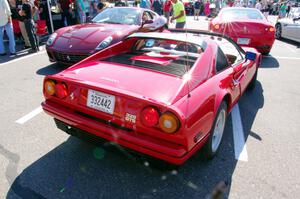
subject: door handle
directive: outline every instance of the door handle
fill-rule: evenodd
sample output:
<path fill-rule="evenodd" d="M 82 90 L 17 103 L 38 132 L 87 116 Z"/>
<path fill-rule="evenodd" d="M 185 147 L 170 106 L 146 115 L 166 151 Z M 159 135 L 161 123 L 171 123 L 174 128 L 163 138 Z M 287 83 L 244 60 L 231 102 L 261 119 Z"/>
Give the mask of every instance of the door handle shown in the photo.
<path fill-rule="evenodd" d="M 236 87 L 240 82 L 237 80 L 233 79 L 233 83 L 232 81 L 234 87 Z"/>
<path fill-rule="evenodd" d="M 234 87 L 235 87 L 239 84 L 241 80 L 245 75 L 244 73 L 242 74 L 236 79 L 233 78 L 233 82 L 232 82 Z"/>

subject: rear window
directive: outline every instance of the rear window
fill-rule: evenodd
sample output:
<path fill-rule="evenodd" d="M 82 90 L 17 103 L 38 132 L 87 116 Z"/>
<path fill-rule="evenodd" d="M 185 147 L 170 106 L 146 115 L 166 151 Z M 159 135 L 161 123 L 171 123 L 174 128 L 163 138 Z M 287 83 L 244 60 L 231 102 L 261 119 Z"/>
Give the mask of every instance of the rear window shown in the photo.
<path fill-rule="evenodd" d="M 260 11 L 252 9 L 251 10 L 245 9 L 229 9 L 227 10 L 223 10 L 222 13 L 222 18 L 229 20 L 236 19 L 255 19 L 262 20 L 263 18 L 263 16 L 260 12 Z"/>
<path fill-rule="evenodd" d="M 188 71 L 190 70 L 196 61 L 201 55 L 204 51 L 202 46 L 192 43 L 187 42 L 170 40 L 158 39 L 140 39 L 135 42 L 130 52 L 128 52 L 110 57 L 103 61 L 108 61 L 123 64 L 129 65 L 137 67 L 144 68 L 167 73 L 181 77 Z"/>

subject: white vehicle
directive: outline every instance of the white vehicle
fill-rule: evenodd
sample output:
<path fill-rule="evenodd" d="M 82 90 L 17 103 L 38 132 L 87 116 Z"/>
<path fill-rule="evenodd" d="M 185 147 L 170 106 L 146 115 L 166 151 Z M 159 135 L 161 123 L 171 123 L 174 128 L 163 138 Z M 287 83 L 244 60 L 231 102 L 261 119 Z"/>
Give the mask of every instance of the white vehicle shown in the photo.
<path fill-rule="evenodd" d="M 299 42 L 300 42 L 300 7 L 294 7 L 296 8 L 292 8 L 288 16 L 288 17 L 280 19 L 278 21 L 275 26 L 276 30 L 276 34 L 275 35 L 276 39 L 284 38 Z"/>

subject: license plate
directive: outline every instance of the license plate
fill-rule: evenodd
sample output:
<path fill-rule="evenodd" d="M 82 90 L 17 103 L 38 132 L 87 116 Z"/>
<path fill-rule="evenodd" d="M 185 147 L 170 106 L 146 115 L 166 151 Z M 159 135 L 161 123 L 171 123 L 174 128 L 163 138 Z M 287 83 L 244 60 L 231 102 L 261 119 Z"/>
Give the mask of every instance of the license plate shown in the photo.
<path fill-rule="evenodd" d="M 104 93 L 97 91 L 92 90 L 88 90 L 87 103 L 87 105 L 88 107 L 96 109 L 106 113 L 113 114 L 114 110 L 115 102 L 115 96 Z"/>
<path fill-rule="evenodd" d="M 248 38 L 238 38 L 237 41 L 238 44 L 242 44 L 247 45 L 250 43 L 250 39 Z"/>

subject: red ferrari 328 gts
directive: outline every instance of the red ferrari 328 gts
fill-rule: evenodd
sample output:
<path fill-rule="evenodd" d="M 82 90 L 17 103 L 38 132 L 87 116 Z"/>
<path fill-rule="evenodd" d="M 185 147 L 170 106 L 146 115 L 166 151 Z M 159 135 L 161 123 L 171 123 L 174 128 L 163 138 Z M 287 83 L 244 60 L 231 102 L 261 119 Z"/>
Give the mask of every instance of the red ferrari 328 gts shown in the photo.
<path fill-rule="evenodd" d="M 235 7 L 231 8 L 226 8 L 222 9 L 218 16 L 211 21 L 209 25 L 209 29 L 217 33 L 224 34 L 230 37 L 240 45 L 245 46 L 256 48 L 260 52 L 263 54 L 268 54 L 271 50 L 273 44 L 275 40 L 275 28 L 265 17 L 259 10 L 251 8 L 246 8 Z"/>
<path fill-rule="evenodd" d="M 135 151 L 178 165 L 182 164 L 197 151 L 203 147 L 207 156 L 212 157 L 217 153 L 222 139 L 227 115 L 247 88 L 254 88 L 261 56 L 255 49 L 247 48 L 247 53 L 230 39 L 214 33 L 195 31 L 189 30 L 189 33 L 136 33 L 117 43 L 101 51 L 57 74 L 45 76 L 43 91 L 45 100 L 42 104 L 44 111 L 54 117 L 58 128 L 68 133 L 79 137 L 88 136 L 103 138 Z"/>

